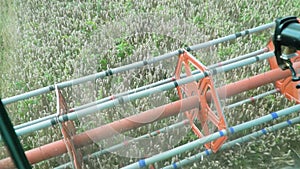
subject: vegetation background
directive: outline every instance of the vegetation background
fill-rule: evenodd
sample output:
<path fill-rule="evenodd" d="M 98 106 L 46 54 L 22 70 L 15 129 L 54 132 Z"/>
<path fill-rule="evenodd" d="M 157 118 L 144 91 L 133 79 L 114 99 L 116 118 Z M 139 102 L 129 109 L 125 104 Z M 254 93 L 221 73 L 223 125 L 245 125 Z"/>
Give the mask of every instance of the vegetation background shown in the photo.
<path fill-rule="evenodd" d="M 270 0 L 260 1 L 238 0 L 199 0 L 165 0 L 157 1 L 143 0 L 139 1 L 127 0 L 117 0 L 57 1 L 38 0 L 24 1 L 0 0 L 0 97 L 5 98 L 53 84 L 122 65 L 175 50 L 187 45 L 192 45 L 274 21 L 275 18 L 283 16 L 299 16 L 299 8 L 300 2 L 296 0 Z M 185 168 L 278 168 L 288 165 L 293 165 L 293 160 L 288 152 L 293 149 L 300 152 L 299 142 L 300 136 L 299 126 L 295 125 L 225 151 L 211 156 L 191 165 Z M 118 77 L 109 78 L 72 88 L 63 91 L 70 107 L 76 106 L 120 92 L 172 76 L 175 68 L 176 58 L 164 63 L 138 70 L 124 73 Z M 256 50 L 263 48 L 271 37 L 272 30 L 223 44 L 193 54 L 207 65 L 216 61 L 226 60 Z M 51 114 L 56 111 L 55 93 L 49 93 L 18 102 L 6 106 L 15 125 Z M 231 126 L 272 112 L 295 104 L 277 94 L 260 100 L 253 104 L 246 104 L 240 107 L 225 112 Z M 58 128 L 53 127 L 20 137 L 24 148 L 28 150 L 62 138 Z M 137 161 L 137 159 L 122 157 L 112 154 L 107 154 L 96 159 L 92 159 L 84 164 L 86 168 L 116 168 Z M 231 82 L 268 70 L 267 62 L 262 62 L 222 75 L 225 81 L 220 80 L 219 84 Z M 267 85 L 244 93 L 226 100 L 225 105 L 271 89 L 273 85 Z M 128 133 L 132 136 L 137 136 L 167 125 L 175 121 L 168 119 Z M 34 168 L 51 168 L 69 161 L 68 155 L 64 155 L 35 165 Z M 106 123 L 120 118 L 120 112 L 124 111 L 124 107 L 106 110 L 101 113 L 106 119 Z M 132 103 L 137 111 L 143 111 L 155 106 L 148 98 Z M 101 124 L 87 124 L 91 117 L 81 121 L 76 121 L 78 133 Z M 198 149 L 156 164 L 161 167 L 202 150 Z M 164 93 L 164 98 L 159 104 L 171 102 L 177 99 L 175 90 Z M 193 134 L 189 133 L 177 144 L 169 144 L 169 148 L 194 140 Z M 86 155 L 100 148 L 99 143 L 80 150 Z M 148 22 L 153 23 L 153 27 L 143 28 L 144 23 L 139 23 L 140 19 L 150 18 Z M 241 135 L 257 130 L 263 125 L 241 133 Z M 162 95 L 156 95 L 149 99 L 161 99 Z M 110 115 L 109 111 L 115 111 L 114 115 Z M 132 30 L 139 30 L 137 35 Z M 160 148 L 156 153 L 165 150 Z M 211 60 L 210 55 L 216 56 Z M 2 153 L 2 157 L 8 156 Z"/>

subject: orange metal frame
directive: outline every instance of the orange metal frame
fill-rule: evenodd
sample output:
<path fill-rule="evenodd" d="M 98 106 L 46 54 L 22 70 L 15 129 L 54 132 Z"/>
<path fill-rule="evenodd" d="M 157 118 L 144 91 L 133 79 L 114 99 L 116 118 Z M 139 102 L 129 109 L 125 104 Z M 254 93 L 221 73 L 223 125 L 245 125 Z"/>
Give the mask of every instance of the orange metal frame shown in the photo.
<path fill-rule="evenodd" d="M 187 84 L 176 87 L 178 92 L 179 98 L 182 99 L 184 98 L 183 93 L 187 97 L 189 97 L 197 95 L 199 98 L 200 107 L 198 108 L 198 112 L 194 110 L 186 111 L 185 114 L 189 121 L 192 129 L 195 134 L 200 138 L 211 134 L 209 130 L 210 128 L 208 123 L 210 122 L 220 130 L 226 129 L 225 116 L 224 118 L 223 114 L 216 90 L 213 83 L 212 77 L 208 76 L 196 82 L 195 81 Z M 175 72 L 175 76 L 176 80 L 180 79 L 181 72 L 183 67 L 187 76 L 192 76 L 191 69 L 191 65 L 202 72 L 207 71 L 207 68 L 200 62 L 196 59 L 189 53 L 184 50 L 179 56 Z M 213 152 L 217 152 L 218 150 L 227 139 L 227 136 L 223 136 L 213 141 L 204 145 L 208 149 L 212 149 Z M 196 126 L 194 122 L 196 118 L 200 121 L 203 132 Z M 210 93 L 211 100 L 207 100 L 207 93 Z M 211 104 L 214 104 L 216 110 L 215 111 L 211 109 Z"/>
<path fill-rule="evenodd" d="M 82 155 L 78 149 L 76 149 L 74 145 L 73 136 L 76 135 L 76 130 L 73 121 L 68 121 L 60 123 L 61 129 L 64 139 L 63 139 L 67 149 L 69 155 L 71 159 L 73 165 L 75 169 L 81 169 L 82 167 Z M 63 96 L 61 92 L 58 88 L 56 88 L 56 92 L 58 96 L 58 101 L 59 115 L 67 114 L 69 111 L 68 107 Z"/>

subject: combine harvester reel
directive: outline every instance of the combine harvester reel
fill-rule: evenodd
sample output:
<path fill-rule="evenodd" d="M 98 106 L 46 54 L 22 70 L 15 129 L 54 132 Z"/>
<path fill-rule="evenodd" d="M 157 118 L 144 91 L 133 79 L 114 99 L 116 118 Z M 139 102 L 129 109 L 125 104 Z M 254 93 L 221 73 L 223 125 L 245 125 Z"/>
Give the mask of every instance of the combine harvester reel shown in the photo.
<path fill-rule="evenodd" d="M 300 79 L 296 72 L 300 67 L 300 28 L 299 19 L 293 17 L 277 18 L 275 22 L 196 45 L 192 46 L 146 60 L 115 68 L 91 75 L 49 86 L 26 93 L 1 100 L 5 105 L 52 91 L 56 91 L 57 103 L 57 113 L 18 125 L 14 127 L 16 136 L 22 136 L 52 126 L 59 125 L 63 135 L 63 139 L 26 151 L 27 165 L 23 157 L 18 158 L 23 159 L 15 166 L 20 166 L 24 160 L 24 166 L 28 166 L 28 162 L 32 165 L 68 152 L 71 162 L 55 167 L 59 169 L 71 167 L 79 169 L 87 165 L 86 160 L 117 150 L 135 141 L 153 137 L 188 124 L 198 139 L 174 148 L 140 160 L 127 166 L 118 166 L 126 168 L 143 168 L 149 166 L 153 169 L 157 162 L 169 159 L 177 155 L 204 145 L 205 151 L 174 163 L 164 168 L 178 168 L 197 161 L 203 157 L 231 147 L 238 143 L 242 143 L 268 133 L 300 122 L 300 116 L 274 125 L 249 134 L 234 140 L 229 140 L 227 136 L 250 128 L 299 111 L 300 105 L 296 105 L 234 126 L 228 126 L 224 112 L 221 105 L 220 100 L 254 89 L 266 84 L 274 83 L 276 89 L 227 106 L 225 108 L 232 108 L 279 91 L 290 100 L 300 103 L 299 83 Z M 69 108 L 60 90 L 64 88 L 94 80 L 159 62 L 174 57 L 179 57 L 173 77 L 112 96 L 73 108 Z M 80 133 L 76 133 L 74 121 L 80 118 L 108 108 L 111 108 L 159 92 L 176 89 L 180 99 L 174 102 L 127 117 Z M 196 51 L 267 29 L 275 27 L 274 36 L 265 48 L 225 61 L 208 66 L 204 65 L 190 53 Z M 180 122 L 118 144 L 91 154 L 82 154 L 80 148 L 114 136 L 116 133 L 106 132 L 113 128 L 117 133 L 123 133 L 172 116 L 176 116 L 183 112 L 186 119 Z M 236 82 L 216 87 L 214 83 L 214 75 L 252 64 L 268 58 L 271 70 Z M 14 162 L 18 157 L 16 153 L 11 153 L 12 157 L 0 160 L 0 168 L 14 168 Z M 7 133 L 2 135 L 3 141 L 12 140 Z M 8 145 L 9 150 L 16 151 Z M 143 119 L 153 119 L 153 121 L 148 121 Z M 23 150 L 19 149 L 21 155 Z M 144 122 L 139 122 L 142 118 Z"/>

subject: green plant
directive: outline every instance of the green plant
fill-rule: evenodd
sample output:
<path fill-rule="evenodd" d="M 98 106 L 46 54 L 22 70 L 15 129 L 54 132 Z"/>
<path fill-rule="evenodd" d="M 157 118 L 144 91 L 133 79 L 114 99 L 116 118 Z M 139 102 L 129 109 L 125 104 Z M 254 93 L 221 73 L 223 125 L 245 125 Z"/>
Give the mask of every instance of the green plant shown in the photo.
<path fill-rule="evenodd" d="M 125 57 L 132 55 L 133 53 L 134 46 L 128 42 L 127 43 L 126 39 L 119 39 L 116 46 L 117 52 L 116 56 L 120 59 L 121 62 Z"/>

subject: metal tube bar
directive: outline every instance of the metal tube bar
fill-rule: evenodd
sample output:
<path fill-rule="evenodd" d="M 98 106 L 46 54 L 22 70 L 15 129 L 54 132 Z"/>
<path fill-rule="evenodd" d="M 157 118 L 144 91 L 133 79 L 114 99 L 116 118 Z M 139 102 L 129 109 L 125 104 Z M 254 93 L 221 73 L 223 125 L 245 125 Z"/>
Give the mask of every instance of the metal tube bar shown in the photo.
<path fill-rule="evenodd" d="M 274 131 L 287 127 L 300 122 L 300 117 L 297 117 L 290 120 L 285 121 L 274 125 L 260 130 L 247 135 L 231 141 L 222 145 L 222 146 L 219 151 L 222 151 L 232 147 L 238 144 L 242 144 L 243 143 L 251 140 Z M 198 161 L 202 159 L 202 158 L 211 154 L 213 154 L 211 149 L 207 149 L 207 150 L 189 157 L 183 160 L 176 162 L 171 165 L 165 167 L 162 169 L 175 169 L 180 168 L 184 166 Z"/>
<path fill-rule="evenodd" d="M 59 117 L 46 120 L 39 123 L 16 130 L 18 136 L 24 135 L 34 131 L 49 127 L 58 123 L 58 121 L 63 122 L 69 120 L 74 120 L 79 118 L 93 113 L 102 110 L 109 108 L 140 98 L 149 96 L 149 95 L 172 89 L 179 85 L 179 86 L 185 84 L 195 81 L 199 80 L 205 77 L 205 74 L 211 74 L 211 72 L 207 72 L 201 73 L 194 75 L 181 79 L 155 87 L 128 95 L 120 97 L 116 99 L 108 101 L 102 104 L 89 107 L 60 116 Z M 214 73 L 219 73 L 224 72 L 240 67 L 254 63 L 260 60 L 263 60 L 268 58 L 274 56 L 273 52 L 270 52 L 251 58 L 246 59 L 230 64 L 215 68 L 212 71 Z"/>
<path fill-rule="evenodd" d="M 278 117 L 285 116 L 300 110 L 300 105 L 296 105 L 291 107 L 290 107 L 261 117 L 235 126 L 231 127 L 227 130 L 224 129 L 214 133 L 210 135 L 191 142 L 175 148 L 161 153 L 145 159 L 140 160 L 140 161 L 127 166 L 123 167 L 123 169 L 130 169 L 141 168 L 154 163 L 160 161 L 170 158 L 174 156 L 193 149 L 197 147 L 201 146 L 206 143 L 210 142 L 216 139 L 229 134 L 233 134 L 240 131 L 271 121 L 278 118 Z"/>
<path fill-rule="evenodd" d="M 275 22 L 271 22 L 273 23 L 270 23 L 263 25 L 250 29 L 246 30 L 233 34 L 220 38 L 212 40 L 207 42 L 192 46 L 189 47 L 191 51 L 192 50 L 198 50 L 202 48 L 205 48 L 211 46 L 228 41 L 233 40 L 246 35 L 253 33 L 262 31 L 275 26 Z"/>
<path fill-rule="evenodd" d="M 183 126 L 190 123 L 189 122 L 188 120 L 183 120 L 183 121 L 176 123 L 166 127 L 160 129 L 150 133 L 134 138 L 128 141 L 124 141 L 124 142 L 99 151 L 83 157 L 83 160 L 87 160 L 92 158 L 96 158 L 104 154 L 115 151 L 132 143 L 139 140 L 148 138 L 156 136 L 162 133 L 164 133 L 172 129 L 175 129 Z M 70 162 L 64 164 L 54 168 L 55 169 L 63 169 L 73 164 Z"/>
<path fill-rule="evenodd" d="M 222 62 L 214 64 L 210 66 L 208 66 L 209 69 L 222 66 L 233 63 L 239 61 L 255 56 L 262 54 L 269 51 L 269 49 L 268 48 L 264 48 L 259 50 L 258 50 L 247 54 L 236 57 Z"/>
<path fill-rule="evenodd" d="M 279 92 L 279 90 L 277 89 L 275 89 L 270 91 L 254 96 L 249 98 L 241 101 L 239 102 L 234 103 L 227 106 L 224 108 L 228 109 L 242 105 L 249 102 L 254 102 L 256 100 L 272 94 Z"/>
<path fill-rule="evenodd" d="M 58 115 L 54 114 L 51 114 L 51 115 L 40 118 L 24 123 L 20 124 L 21 125 L 14 126 L 15 131 L 16 130 L 30 126 L 34 124 L 40 123 L 40 122 L 48 120 L 56 117 Z M 1 138 L 0 140 L 1 142 Z"/>

